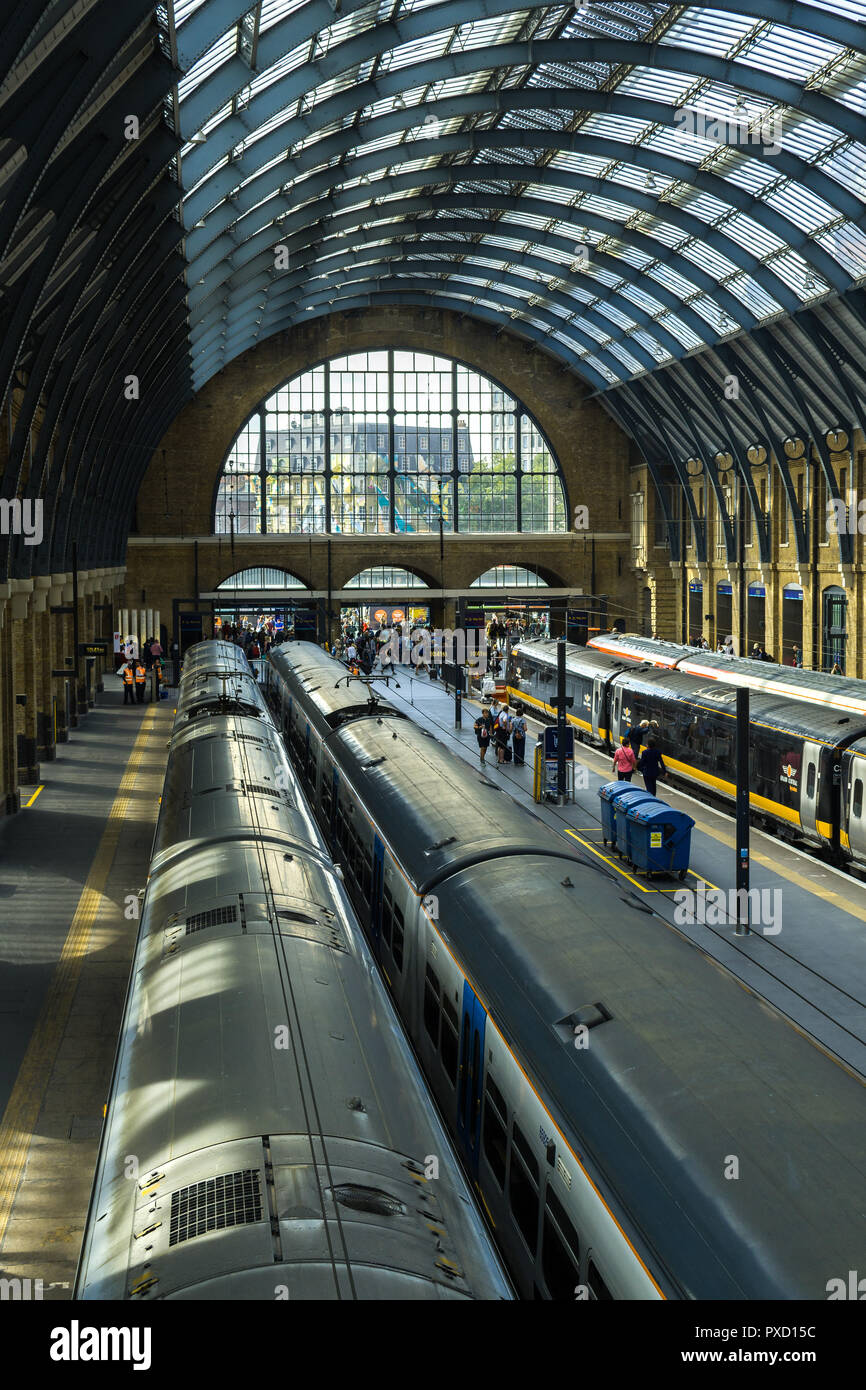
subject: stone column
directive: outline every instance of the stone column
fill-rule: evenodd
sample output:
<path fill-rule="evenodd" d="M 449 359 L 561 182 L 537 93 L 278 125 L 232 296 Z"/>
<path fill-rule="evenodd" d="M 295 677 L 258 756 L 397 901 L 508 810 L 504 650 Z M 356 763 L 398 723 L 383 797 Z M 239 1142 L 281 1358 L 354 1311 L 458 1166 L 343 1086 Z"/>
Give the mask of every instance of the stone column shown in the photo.
<path fill-rule="evenodd" d="M 14 702 L 14 715 L 18 782 L 24 785 L 37 783 L 39 779 L 39 762 L 37 752 L 37 658 L 35 625 L 31 617 L 31 596 L 34 586 L 34 579 L 12 579 L 11 583 L 12 649 L 12 695 Z"/>
<path fill-rule="evenodd" d="M 0 583 L 0 795 L 4 814 L 14 814 L 20 807 L 18 784 L 14 712 L 12 643 L 11 582 Z"/>
<path fill-rule="evenodd" d="M 36 698 L 37 708 L 37 755 L 40 760 L 53 760 L 56 756 L 53 711 L 54 682 L 51 675 L 54 664 L 54 625 L 48 610 L 51 585 L 51 576 L 38 576 L 35 580 L 35 586 L 32 602 L 32 622 L 34 629 L 37 654 Z"/>

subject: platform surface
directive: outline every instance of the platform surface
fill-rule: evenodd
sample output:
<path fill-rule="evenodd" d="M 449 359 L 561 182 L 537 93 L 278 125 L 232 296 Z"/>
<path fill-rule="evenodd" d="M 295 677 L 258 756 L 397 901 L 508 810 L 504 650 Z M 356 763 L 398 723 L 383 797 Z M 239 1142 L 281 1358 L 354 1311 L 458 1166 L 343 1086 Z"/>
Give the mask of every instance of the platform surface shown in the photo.
<path fill-rule="evenodd" d="M 88 1204 L 137 929 L 137 893 L 145 884 L 167 757 L 166 745 L 173 719 L 174 700 L 125 708 L 118 689 L 97 696 L 97 704 L 58 749 L 57 761 L 42 764 L 43 783 L 28 790 L 26 809 L 0 822 L 0 1279 L 31 1279 L 31 1298 L 40 1279 L 42 1299 L 70 1298 Z"/>

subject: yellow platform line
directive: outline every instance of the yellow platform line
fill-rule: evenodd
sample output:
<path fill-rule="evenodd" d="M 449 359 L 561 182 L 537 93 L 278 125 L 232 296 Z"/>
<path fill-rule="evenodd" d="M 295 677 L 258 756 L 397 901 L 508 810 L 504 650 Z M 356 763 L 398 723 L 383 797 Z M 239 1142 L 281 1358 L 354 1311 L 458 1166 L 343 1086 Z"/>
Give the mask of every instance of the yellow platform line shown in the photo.
<path fill-rule="evenodd" d="M 82 967 L 109 873 L 113 863 L 122 826 L 147 740 L 153 729 L 156 713 L 155 708 L 145 715 L 129 759 L 49 986 L 48 991 L 0 1124 L 0 1248 L 3 1243 L 31 1141 L 72 1006 Z"/>
<path fill-rule="evenodd" d="M 33 805 L 39 795 L 44 788 L 44 784 L 41 784 L 36 790 L 25 804 L 25 809 Z"/>
<path fill-rule="evenodd" d="M 641 892 L 648 893 L 659 892 L 663 893 L 677 891 L 676 889 L 661 888 L 657 885 L 642 883 L 611 856 L 605 853 L 571 828 L 566 828 L 565 833 L 574 838 L 588 849 L 610 867 L 637 887 Z M 717 887 L 702 876 L 688 870 L 687 872 L 711 889 Z"/>

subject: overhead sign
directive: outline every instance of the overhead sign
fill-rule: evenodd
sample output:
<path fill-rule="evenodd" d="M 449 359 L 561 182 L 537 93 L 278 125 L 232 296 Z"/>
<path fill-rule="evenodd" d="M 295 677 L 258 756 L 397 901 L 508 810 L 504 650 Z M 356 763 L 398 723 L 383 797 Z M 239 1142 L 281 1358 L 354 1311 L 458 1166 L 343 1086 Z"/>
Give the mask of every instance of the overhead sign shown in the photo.
<path fill-rule="evenodd" d="M 765 597 L 765 585 L 755 583 L 748 586 L 748 597 Z"/>
<path fill-rule="evenodd" d="M 95 641 L 84 643 L 79 643 L 78 648 L 79 655 L 91 657 L 107 656 L 108 647 L 108 643 L 106 639 L 99 639 Z"/>

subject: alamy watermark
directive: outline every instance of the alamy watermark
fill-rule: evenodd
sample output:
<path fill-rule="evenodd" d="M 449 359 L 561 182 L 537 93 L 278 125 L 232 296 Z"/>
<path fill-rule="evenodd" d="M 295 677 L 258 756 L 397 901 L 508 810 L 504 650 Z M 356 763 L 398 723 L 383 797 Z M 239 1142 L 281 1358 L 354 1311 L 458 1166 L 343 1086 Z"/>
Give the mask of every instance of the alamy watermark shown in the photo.
<path fill-rule="evenodd" d="M 860 499 L 855 491 L 847 491 L 846 497 L 832 498 L 827 501 L 827 530 L 829 535 L 866 535 L 866 498 Z"/>
<path fill-rule="evenodd" d="M 768 936 L 778 935 L 782 928 L 782 889 L 734 889 L 726 890 L 710 888 L 700 879 L 696 888 L 678 889 L 673 895 L 675 905 L 674 922 L 678 925 L 722 925 L 736 922 L 738 918 L 738 907 L 743 909 L 743 914 L 748 923 Z"/>
<path fill-rule="evenodd" d="M 0 499 L 0 535 L 23 535 L 25 545 L 39 545 L 43 538 L 43 499 L 15 499 Z"/>
<path fill-rule="evenodd" d="M 487 671 L 487 634 L 481 629 L 438 629 L 432 630 L 417 628 L 408 637 L 393 632 L 378 650 L 381 668 L 397 664 L 429 667 L 433 662 L 470 667 L 481 675 Z"/>
<path fill-rule="evenodd" d="M 767 155 L 777 155 L 782 151 L 783 113 L 778 111 L 771 114 L 767 112 L 753 115 L 744 107 L 737 107 L 729 114 L 720 114 L 696 107 L 682 107 L 675 111 L 674 126 L 682 133 L 697 139 L 721 145 L 738 146 L 761 145 Z"/>

